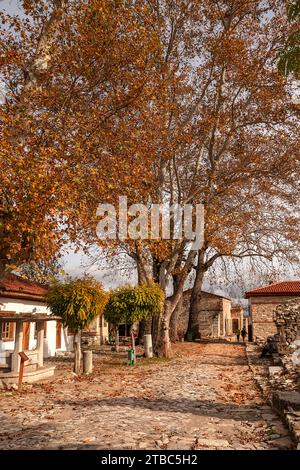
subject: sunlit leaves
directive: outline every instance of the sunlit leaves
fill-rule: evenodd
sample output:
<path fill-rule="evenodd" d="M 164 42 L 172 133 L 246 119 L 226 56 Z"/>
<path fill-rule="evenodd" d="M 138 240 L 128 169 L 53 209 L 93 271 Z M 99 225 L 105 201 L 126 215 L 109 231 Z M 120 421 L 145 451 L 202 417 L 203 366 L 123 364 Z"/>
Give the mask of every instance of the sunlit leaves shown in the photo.
<path fill-rule="evenodd" d="M 82 279 L 74 279 L 63 282 L 55 281 L 50 287 L 47 293 L 46 298 L 47 304 L 53 315 L 61 317 L 63 324 L 69 327 L 75 332 L 80 331 L 87 327 L 96 317 L 102 314 L 105 305 L 107 301 L 108 296 L 103 290 L 101 284 L 92 278 L 87 277 Z"/>
<path fill-rule="evenodd" d="M 144 284 L 135 287 L 129 286 L 123 287 L 111 292 L 109 299 L 105 307 L 104 312 L 105 319 L 114 325 L 125 323 L 131 324 L 145 319 L 154 315 L 158 315 L 161 311 L 163 306 L 164 296 L 163 292 L 158 285 L 154 283 L 149 285 Z"/>
<path fill-rule="evenodd" d="M 148 96 L 152 93 L 155 54 L 159 46 L 157 36 L 151 25 L 151 13 L 146 2 L 116 2 L 111 0 L 57 1 L 50 5 L 46 0 L 35 2 L 27 0 L 23 4 L 27 17 L 22 19 L 1 13 L 0 72 L 5 98 L 0 104 L 0 157 L 1 173 L 0 200 L 1 270 L 32 260 L 45 261 L 54 257 L 70 239 L 79 246 L 95 235 L 94 222 L 97 204 L 109 201 L 118 193 L 134 191 L 143 184 L 141 177 L 151 180 L 149 163 L 152 159 L 147 136 L 136 132 Z"/>

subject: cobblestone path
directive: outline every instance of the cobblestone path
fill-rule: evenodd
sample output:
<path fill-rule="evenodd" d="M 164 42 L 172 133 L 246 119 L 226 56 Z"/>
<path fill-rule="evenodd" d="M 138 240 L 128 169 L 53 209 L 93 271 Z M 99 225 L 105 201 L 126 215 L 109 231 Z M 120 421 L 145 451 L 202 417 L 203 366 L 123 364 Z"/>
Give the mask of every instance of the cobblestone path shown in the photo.
<path fill-rule="evenodd" d="M 264 401 L 249 368 L 243 345 L 226 343 L 183 343 L 175 346 L 176 356 L 170 361 L 143 361 L 134 368 L 118 364 L 102 367 L 100 358 L 96 361 L 95 372 L 91 376 L 78 379 L 68 371 L 49 384 L 26 386 L 21 397 L 15 392 L 0 392 L 0 449 L 173 449 L 289 449 L 292 445 L 286 429 L 276 415 Z"/>

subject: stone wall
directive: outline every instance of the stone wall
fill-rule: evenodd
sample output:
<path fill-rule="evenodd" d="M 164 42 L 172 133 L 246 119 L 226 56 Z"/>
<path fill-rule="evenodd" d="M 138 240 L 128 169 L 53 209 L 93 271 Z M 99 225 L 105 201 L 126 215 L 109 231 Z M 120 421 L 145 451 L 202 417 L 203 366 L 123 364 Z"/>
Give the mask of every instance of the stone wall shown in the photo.
<path fill-rule="evenodd" d="M 273 319 L 278 331 L 273 337 L 269 337 L 263 349 L 263 355 L 267 355 L 272 356 L 275 366 L 269 367 L 269 382 L 272 393 L 272 405 L 285 421 L 293 437 L 294 442 L 298 444 L 297 449 L 300 449 L 300 392 L 299 394 L 300 386 L 300 297 L 294 297 L 294 298 L 277 306 L 273 313 Z"/>
<path fill-rule="evenodd" d="M 220 335 L 223 336 L 227 336 L 232 334 L 232 330 L 231 309 L 231 301 L 227 299 L 223 298 L 220 305 L 221 309 L 220 320 Z"/>
<path fill-rule="evenodd" d="M 278 345 L 278 352 L 282 354 L 287 353 L 293 350 L 293 344 L 295 340 L 300 339 L 300 298 L 296 298 L 276 307 L 273 316 L 274 322 L 277 328 L 279 338 Z"/>
<path fill-rule="evenodd" d="M 244 322 L 243 321 L 243 307 L 239 305 L 240 306 L 236 306 L 232 307 L 231 311 L 231 315 L 233 330 L 235 330 L 231 332 L 235 332 L 236 329 L 242 330 Z"/>
<path fill-rule="evenodd" d="M 98 332 L 90 331 L 83 331 L 81 335 L 81 345 L 83 350 L 88 350 L 93 349 L 91 350 L 97 349 L 100 345 L 101 341 L 100 340 L 100 336 L 96 333 Z"/>
<path fill-rule="evenodd" d="M 90 337 L 97 336 L 97 342 L 95 339 L 95 346 L 98 346 L 106 343 L 108 339 L 108 325 L 103 316 L 97 316 L 91 323 L 88 328 L 84 329 L 86 333 L 90 332 L 91 333 Z M 85 336 L 89 336 L 88 334 Z"/>
<path fill-rule="evenodd" d="M 231 318 L 230 314 L 231 308 L 231 301 L 210 293 L 202 292 L 202 296 L 199 305 L 197 323 L 200 339 L 211 338 L 218 338 L 224 333 L 228 324 L 227 329 L 230 330 L 231 326 Z M 184 338 L 188 329 L 189 317 L 190 299 L 192 291 L 190 290 L 186 290 L 183 295 L 182 301 L 177 307 L 177 333 L 179 339 Z"/>
<path fill-rule="evenodd" d="M 201 339 L 210 338 L 216 338 L 220 336 L 220 311 L 208 310 L 204 309 L 199 311 L 198 321 L 199 335 Z"/>
<path fill-rule="evenodd" d="M 253 324 L 253 334 L 254 339 L 259 339 L 257 338 L 263 339 L 267 339 L 268 336 L 271 336 L 275 334 L 277 330 L 275 325 L 274 322 L 260 322 Z"/>
<path fill-rule="evenodd" d="M 271 336 L 277 333 L 277 328 L 273 316 L 274 311 L 278 305 L 282 304 L 290 300 L 294 299 L 294 297 L 284 296 L 260 296 L 256 297 L 249 298 L 250 306 L 250 314 L 252 319 L 253 335 L 253 340 L 260 339 L 267 339 L 268 336 Z"/>

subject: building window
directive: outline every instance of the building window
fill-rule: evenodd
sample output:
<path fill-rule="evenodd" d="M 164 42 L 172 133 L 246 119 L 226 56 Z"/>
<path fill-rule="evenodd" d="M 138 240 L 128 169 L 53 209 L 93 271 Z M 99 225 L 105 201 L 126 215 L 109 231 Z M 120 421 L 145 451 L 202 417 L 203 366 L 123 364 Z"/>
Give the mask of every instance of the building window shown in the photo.
<path fill-rule="evenodd" d="M 12 322 L 4 322 L 6 323 L 1 323 L 1 329 L 0 334 L 1 332 L 0 339 L 3 341 L 14 341 L 14 336 L 15 324 Z"/>
<path fill-rule="evenodd" d="M 0 340 L 5 341 L 14 341 L 15 331 L 15 323 L 13 322 L 1 322 L 0 325 Z M 13 314 L 17 313 L 14 311 L 0 310 L 0 315 L 2 314 L 4 315 Z"/>

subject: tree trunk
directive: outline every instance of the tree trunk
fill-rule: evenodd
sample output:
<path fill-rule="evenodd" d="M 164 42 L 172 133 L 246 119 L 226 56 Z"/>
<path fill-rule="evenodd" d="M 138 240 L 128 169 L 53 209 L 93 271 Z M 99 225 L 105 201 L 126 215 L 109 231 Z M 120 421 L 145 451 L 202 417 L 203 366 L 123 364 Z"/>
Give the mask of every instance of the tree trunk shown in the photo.
<path fill-rule="evenodd" d="M 153 348 L 154 354 L 156 354 L 156 350 L 155 346 L 157 342 L 158 337 L 158 333 L 160 329 L 161 325 L 162 312 L 158 315 L 155 315 L 152 319 L 152 329 L 151 331 L 153 344 Z"/>
<path fill-rule="evenodd" d="M 152 317 L 150 317 L 145 320 L 141 321 L 139 325 L 139 335 L 138 333 L 139 345 L 143 340 L 144 335 L 153 333 L 152 332 Z"/>
<path fill-rule="evenodd" d="M 189 323 L 188 328 L 188 332 L 192 333 L 194 339 L 201 339 L 201 335 L 199 331 L 199 310 L 201 298 L 202 289 L 203 281 L 205 273 L 204 256 L 204 250 L 200 250 L 198 260 L 196 271 L 196 276 L 193 288 L 190 302 Z"/>
<path fill-rule="evenodd" d="M 23 91 L 20 97 L 20 101 L 23 105 L 25 99 L 27 98 L 26 93 L 31 90 L 36 88 L 38 84 L 39 74 L 45 72 L 51 59 L 51 48 L 55 39 L 55 31 L 59 30 L 59 28 L 63 12 L 68 3 L 68 0 L 55 0 L 52 11 L 48 20 L 44 23 L 43 28 L 31 61 L 27 66 L 26 72 L 26 77 Z"/>
<path fill-rule="evenodd" d="M 153 260 L 150 252 L 148 252 L 142 247 L 137 243 L 136 246 L 136 262 L 138 274 L 138 285 L 149 283 L 153 281 Z M 152 328 L 152 317 L 144 320 L 139 323 L 139 328 L 138 337 L 139 343 L 143 341 L 144 334 L 151 334 Z"/>
<path fill-rule="evenodd" d="M 138 285 L 145 284 L 153 281 L 153 261 L 152 256 L 150 250 L 146 247 L 141 245 L 137 242 L 135 246 L 135 258 L 137 267 L 138 279 Z"/>
<path fill-rule="evenodd" d="M 170 319 L 176 305 L 175 306 L 174 300 L 167 299 L 165 302 L 164 309 L 158 318 L 156 334 L 156 338 L 154 346 L 154 353 L 159 357 L 172 358 L 172 351 L 170 338 L 169 333 Z"/>
<path fill-rule="evenodd" d="M 159 316 L 153 318 L 153 323 L 155 336 L 154 349 L 154 353 L 159 357 L 164 357 L 168 358 L 172 357 L 172 353 L 170 337 L 170 321 L 173 313 L 176 308 L 182 297 L 184 281 L 184 277 L 178 285 L 176 291 L 172 297 L 166 298 L 163 310 Z"/>
<path fill-rule="evenodd" d="M 158 356 L 167 358 L 172 357 L 171 343 L 169 329 L 170 331 L 170 323 L 171 317 L 182 297 L 183 293 L 184 284 L 193 264 L 195 257 L 195 252 L 191 251 L 188 256 L 184 268 L 179 276 L 177 276 L 174 285 L 174 292 L 172 297 L 166 298 L 165 301 L 163 310 L 157 318 L 153 317 L 153 322 L 154 326 L 153 331 L 153 337 L 155 338 L 154 347 L 154 353 Z M 164 281 L 163 285 L 167 285 Z"/>
<path fill-rule="evenodd" d="M 178 333 L 178 320 L 182 309 L 183 299 L 182 294 L 171 316 L 170 323 L 170 338 L 171 342 L 175 342 L 179 340 Z M 177 275 L 173 275 L 173 280 L 174 292 L 177 292 L 178 289 L 180 289 L 180 280 Z"/>
<path fill-rule="evenodd" d="M 74 373 L 78 375 L 81 373 L 81 333 L 80 331 L 74 334 Z"/>
<path fill-rule="evenodd" d="M 170 338 L 171 342 L 174 342 L 179 341 L 178 330 L 178 321 L 182 307 L 182 296 L 181 298 L 176 307 L 177 308 L 175 308 L 170 320 Z"/>

